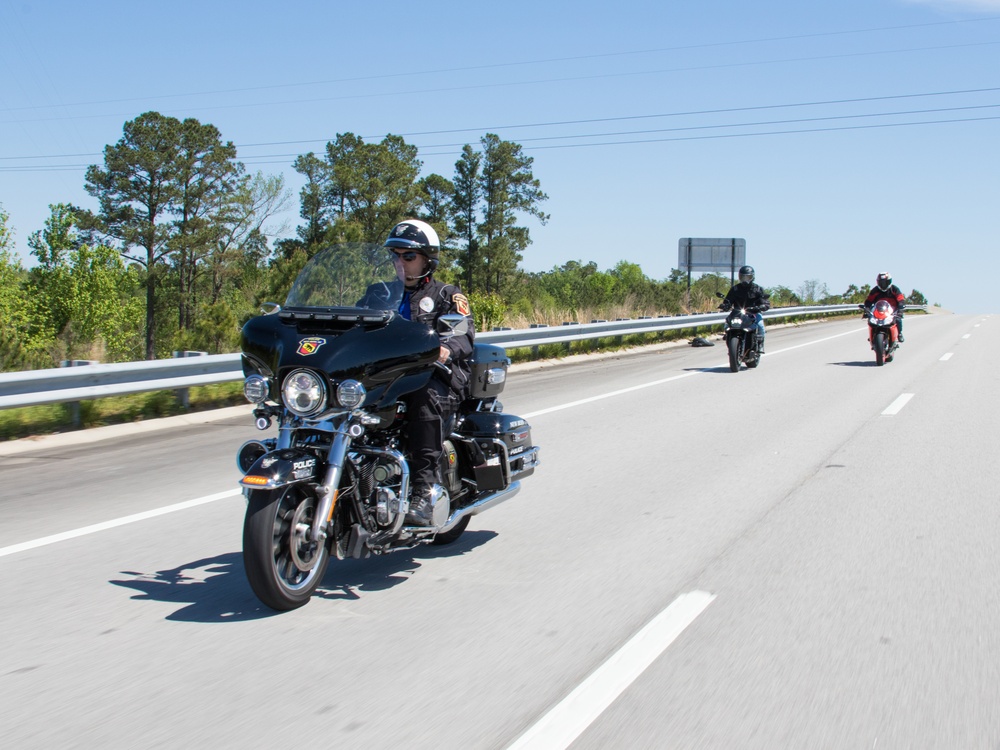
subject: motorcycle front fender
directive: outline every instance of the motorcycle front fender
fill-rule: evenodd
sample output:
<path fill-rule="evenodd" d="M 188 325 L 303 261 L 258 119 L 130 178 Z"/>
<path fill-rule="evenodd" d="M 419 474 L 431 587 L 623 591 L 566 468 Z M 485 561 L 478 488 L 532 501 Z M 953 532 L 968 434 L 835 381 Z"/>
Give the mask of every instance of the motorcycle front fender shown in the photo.
<path fill-rule="evenodd" d="M 240 481 L 241 486 L 257 489 L 272 489 L 299 482 L 314 481 L 319 470 L 319 460 L 316 455 L 302 450 L 287 448 L 269 452 L 257 459 Z"/>

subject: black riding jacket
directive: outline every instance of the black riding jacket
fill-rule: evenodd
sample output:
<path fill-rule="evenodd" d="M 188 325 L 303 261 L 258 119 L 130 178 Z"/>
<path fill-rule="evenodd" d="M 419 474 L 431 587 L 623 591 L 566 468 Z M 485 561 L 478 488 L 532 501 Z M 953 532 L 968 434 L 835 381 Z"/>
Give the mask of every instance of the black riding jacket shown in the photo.
<path fill-rule="evenodd" d="M 902 311 L 905 306 L 905 296 L 899 288 L 893 283 L 888 289 L 884 290 L 877 286 L 872 287 L 868 295 L 864 304 L 866 308 L 871 309 L 879 299 L 885 299 L 889 301 L 897 311 Z"/>
<path fill-rule="evenodd" d="M 467 397 L 471 374 L 469 359 L 472 354 L 475 334 L 472 315 L 468 300 L 457 286 L 438 281 L 430 277 L 424 277 L 414 289 L 404 288 L 401 281 L 372 284 L 357 305 L 361 307 L 384 309 L 391 307 L 412 321 L 422 323 L 435 330 L 438 318 L 446 314 L 461 314 L 469 319 L 468 333 L 462 336 L 456 336 L 440 343 L 451 353 L 448 363 L 452 374 L 448 385 L 462 398 Z M 401 300 L 398 305 L 387 305 L 388 300 Z"/>
<path fill-rule="evenodd" d="M 735 285 L 729 290 L 723 302 L 723 306 L 727 309 L 734 307 L 747 309 L 752 308 L 757 308 L 755 312 L 764 312 L 770 308 L 770 302 L 764 289 L 755 283 L 745 284 L 741 282 Z"/>

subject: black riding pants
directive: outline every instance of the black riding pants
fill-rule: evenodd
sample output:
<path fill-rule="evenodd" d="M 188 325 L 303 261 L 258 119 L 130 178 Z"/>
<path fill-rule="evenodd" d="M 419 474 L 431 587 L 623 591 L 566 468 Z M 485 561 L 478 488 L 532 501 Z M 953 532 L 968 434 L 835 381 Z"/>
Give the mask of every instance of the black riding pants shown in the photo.
<path fill-rule="evenodd" d="M 432 377 L 427 386 L 406 396 L 407 414 L 404 430 L 408 446 L 411 471 L 411 482 L 414 487 L 441 483 L 440 462 L 443 450 L 443 424 L 457 409 L 457 398 L 450 387 L 437 378 Z"/>

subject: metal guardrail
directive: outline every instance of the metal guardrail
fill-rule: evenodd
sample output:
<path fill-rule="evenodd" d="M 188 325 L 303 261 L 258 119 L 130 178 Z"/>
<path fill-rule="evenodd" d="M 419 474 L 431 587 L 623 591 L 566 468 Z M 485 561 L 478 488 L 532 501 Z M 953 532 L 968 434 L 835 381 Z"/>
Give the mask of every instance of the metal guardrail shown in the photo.
<path fill-rule="evenodd" d="M 0 409 L 85 400 L 160 390 L 175 390 L 196 386 L 243 380 L 239 353 L 112 364 L 100 364 L 0 374 Z M 513 330 L 497 330 L 475 334 L 477 341 L 501 345 L 509 348 L 532 347 L 586 340 L 721 325 L 727 315 L 716 313 L 569 324 Z M 762 315 L 768 319 L 857 311 L 857 305 L 830 305 L 772 309 Z"/>

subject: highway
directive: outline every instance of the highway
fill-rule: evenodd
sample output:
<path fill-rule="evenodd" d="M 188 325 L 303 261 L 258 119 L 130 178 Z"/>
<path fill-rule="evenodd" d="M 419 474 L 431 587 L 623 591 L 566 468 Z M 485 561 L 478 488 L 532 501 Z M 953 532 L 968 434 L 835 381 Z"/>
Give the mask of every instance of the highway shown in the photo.
<path fill-rule="evenodd" d="M 729 373 L 725 348 L 662 347 L 553 365 L 514 367 L 502 398 L 508 411 L 528 418 L 543 463 L 515 498 L 476 518 L 456 544 L 331 563 L 319 595 L 300 610 L 278 614 L 258 604 L 244 577 L 240 547 L 244 502 L 236 487 L 235 450 L 256 433 L 248 410 L 226 411 L 220 420 L 80 442 L 42 439 L 28 449 L 0 445 L 0 733 L 8 748 L 340 747 L 345 748 L 963 748 L 1000 746 L 1000 522 L 993 427 L 1000 422 L 1000 317 L 936 314 L 907 316 L 905 343 L 892 363 L 876 368 L 861 317 L 769 329 L 766 354 L 757 370 Z"/>

